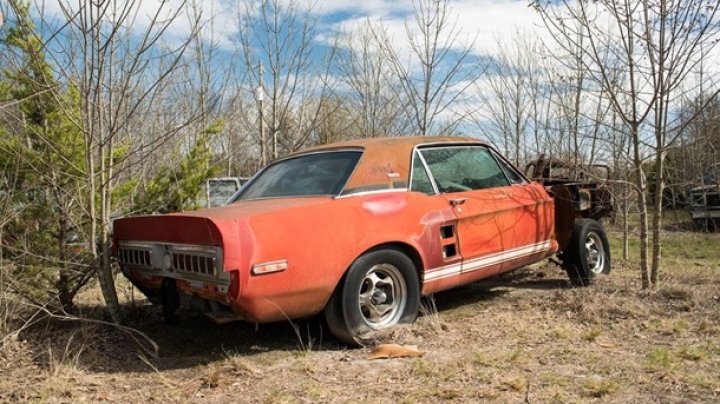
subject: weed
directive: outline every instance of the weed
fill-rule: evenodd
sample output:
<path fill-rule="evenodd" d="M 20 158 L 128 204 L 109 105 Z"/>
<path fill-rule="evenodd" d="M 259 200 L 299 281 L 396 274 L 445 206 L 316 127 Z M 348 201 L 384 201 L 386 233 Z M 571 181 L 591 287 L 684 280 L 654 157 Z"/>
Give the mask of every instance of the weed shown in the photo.
<path fill-rule="evenodd" d="M 529 358 L 527 352 L 520 348 L 516 348 L 509 354 L 508 358 L 508 362 L 516 364 L 526 364 Z"/>
<path fill-rule="evenodd" d="M 720 390 L 720 378 L 716 375 L 709 375 L 705 373 L 700 374 L 693 374 L 686 378 L 687 382 L 689 383 L 708 390 L 716 392 Z"/>
<path fill-rule="evenodd" d="M 279 388 L 274 388 L 270 390 L 270 391 L 267 397 L 263 401 L 269 404 L 282 403 L 294 403 L 299 402 L 298 398 L 283 389 Z"/>
<path fill-rule="evenodd" d="M 593 327 L 588 330 L 582 334 L 582 339 L 586 341 L 592 342 L 596 341 L 598 337 L 602 334 L 602 330 L 597 327 Z"/>
<path fill-rule="evenodd" d="M 718 333 L 718 327 L 717 327 L 710 321 L 706 319 L 704 319 L 698 324 L 697 328 L 697 332 L 703 334 L 711 335 L 711 336 L 719 334 Z"/>
<path fill-rule="evenodd" d="M 566 325 L 559 325 L 552 329 L 551 333 L 550 333 L 553 338 L 555 339 L 564 340 L 568 340 L 572 337 L 573 333 L 572 329 Z"/>
<path fill-rule="evenodd" d="M 525 392 L 527 385 L 527 381 L 524 377 L 518 376 L 511 376 L 509 377 L 503 378 L 501 384 L 510 388 L 515 391 L 520 392 Z"/>
<path fill-rule="evenodd" d="M 301 384 L 300 389 L 313 401 L 317 401 L 322 399 L 325 395 L 325 390 L 317 383 L 311 380 L 310 381 L 306 381 Z"/>
<path fill-rule="evenodd" d="M 652 370 L 658 371 L 661 370 L 667 371 L 672 369 L 675 365 L 674 359 L 672 353 L 666 348 L 662 347 L 658 347 L 650 351 L 647 356 L 647 366 Z"/>
<path fill-rule="evenodd" d="M 668 331 L 672 334 L 677 335 L 681 334 L 687 330 L 688 328 L 688 322 L 682 319 L 678 319 L 671 322 L 671 326 Z"/>
<path fill-rule="evenodd" d="M 485 352 L 481 351 L 477 351 L 474 353 L 473 360 L 473 364 L 477 367 L 481 367 L 490 366 L 493 362 L 491 358 Z"/>
<path fill-rule="evenodd" d="M 202 386 L 210 388 L 215 388 L 220 386 L 221 378 L 223 372 L 221 368 L 212 366 L 207 369 L 207 373 L 205 375 L 202 379 Z"/>
<path fill-rule="evenodd" d="M 617 391 L 620 387 L 619 383 L 614 380 L 610 379 L 600 378 L 591 378 L 584 382 L 582 387 L 584 395 L 588 397 L 597 398 L 601 398 L 613 393 Z"/>
<path fill-rule="evenodd" d="M 435 373 L 431 365 L 424 359 L 419 359 L 414 362 L 412 366 L 411 373 L 415 376 L 427 377 L 431 377 Z"/>
<path fill-rule="evenodd" d="M 704 350 L 696 345 L 686 346 L 681 347 L 678 353 L 679 356 L 684 359 L 694 361 L 699 361 L 706 358 L 707 354 Z"/>

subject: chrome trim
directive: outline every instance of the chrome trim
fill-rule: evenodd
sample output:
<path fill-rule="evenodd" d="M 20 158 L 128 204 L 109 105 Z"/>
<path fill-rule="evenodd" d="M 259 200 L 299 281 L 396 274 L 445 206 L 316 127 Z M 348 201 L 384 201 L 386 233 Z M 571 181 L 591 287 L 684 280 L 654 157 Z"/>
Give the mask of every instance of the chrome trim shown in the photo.
<path fill-rule="evenodd" d="M 162 242 L 152 242 L 128 240 L 119 242 L 118 253 L 118 260 L 121 265 L 137 271 L 144 276 L 160 276 L 191 281 L 206 281 L 214 283 L 229 284 L 230 276 L 224 269 L 224 255 L 222 247 Z M 131 251 L 134 250 L 142 251 L 149 255 L 149 260 L 124 259 L 122 251 Z M 163 261 L 166 254 L 170 255 L 171 268 L 165 270 Z"/>
<path fill-rule="evenodd" d="M 509 167 L 509 169 L 515 172 L 524 181 L 521 183 L 513 183 L 503 169 L 500 167 L 507 181 L 510 186 L 515 185 L 525 185 L 529 183 L 529 179 L 514 166 L 508 159 L 501 155 L 496 151 L 488 147 L 491 155 L 495 158 L 497 164 L 501 166 L 501 162 L 505 163 L 505 165 Z"/>
<path fill-rule="evenodd" d="M 289 267 L 288 262 L 286 259 L 284 259 L 262 262 L 251 265 L 251 274 L 256 276 L 286 271 Z M 275 265 L 281 266 L 283 264 L 285 266 L 271 271 L 261 272 L 255 271 L 260 267 Z"/>
<path fill-rule="evenodd" d="M 131 267 L 133 268 L 123 269 L 123 273 L 136 272 L 145 278 L 148 279 L 154 276 L 159 276 L 186 281 L 192 284 L 198 284 L 199 282 L 206 283 L 217 286 L 219 291 L 222 291 L 221 287 L 227 287 L 230 283 L 229 276 L 227 279 L 218 277 L 216 278 L 211 278 L 206 276 L 202 276 L 187 272 L 175 273 L 177 272 L 169 272 L 154 268 L 145 268 Z"/>
<path fill-rule="evenodd" d="M 124 247 L 122 246 L 141 248 L 152 248 L 152 246 L 157 243 L 154 243 L 138 241 L 120 241 L 118 246 Z"/>
<path fill-rule="evenodd" d="M 427 269 L 424 274 L 423 279 L 423 283 L 427 283 L 451 277 L 462 275 L 496 265 L 501 264 L 541 253 L 547 253 L 552 247 L 551 239 L 540 242 L 485 255 L 457 263 L 439 267 Z"/>
<path fill-rule="evenodd" d="M 197 245 L 178 244 L 162 243 L 158 243 L 161 244 L 166 245 L 170 247 L 174 250 L 181 251 L 194 252 L 198 252 L 212 254 L 216 254 L 216 248 Z"/>
<path fill-rule="evenodd" d="M 388 189 L 383 189 L 367 191 L 363 191 L 355 193 L 340 195 L 333 198 L 335 199 L 344 199 L 359 196 L 372 195 L 377 194 L 388 193 L 409 192 L 408 188 L 386 188 Z"/>
<path fill-rule="evenodd" d="M 417 147 L 416 145 L 413 149 L 410 165 L 410 181 L 408 184 L 411 190 L 412 186 L 413 174 L 415 170 L 415 152 L 420 158 L 420 162 L 423 163 L 423 168 L 425 168 L 425 172 L 430 180 L 430 184 L 433 188 L 434 195 L 440 195 L 435 178 L 432 174 L 425 158 Z"/>

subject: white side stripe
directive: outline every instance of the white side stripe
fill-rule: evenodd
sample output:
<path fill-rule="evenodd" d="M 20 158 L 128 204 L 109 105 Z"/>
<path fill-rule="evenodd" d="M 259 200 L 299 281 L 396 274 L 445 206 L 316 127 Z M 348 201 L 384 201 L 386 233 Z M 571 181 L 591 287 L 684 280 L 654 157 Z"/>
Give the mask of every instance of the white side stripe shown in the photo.
<path fill-rule="evenodd" d="M 548 250 L 551 245 L 551 241 L 547 240 L 542 242 L 503 251 L 467 261 L 460 264 L 453 264 L 446 266 L 428 269 L 425 274 L 424 282 L 429 282 L 474 271 L 494 265 L 531 255 Z"/>

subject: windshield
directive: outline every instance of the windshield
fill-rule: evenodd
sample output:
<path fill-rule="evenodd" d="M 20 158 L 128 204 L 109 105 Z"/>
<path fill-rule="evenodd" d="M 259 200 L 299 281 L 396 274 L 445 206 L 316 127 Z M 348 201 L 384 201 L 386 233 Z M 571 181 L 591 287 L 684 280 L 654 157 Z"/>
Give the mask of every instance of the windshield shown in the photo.
<path fill-rule="evenodd" d="M 705 173 L 703 181 L 704 185 L 714 185 L 720 183 L 720 164 L 714 166 L 708 167 Z"/>
<path fill-rule="evenodd" d="M 264 198 L 319 195 L 339 195 L 362 154 L 362 151 L 331 151 L 329 152 L 313 153 L 279 161 L 267 167 L 251 182 L 246 185 L 233 201 Z"/>

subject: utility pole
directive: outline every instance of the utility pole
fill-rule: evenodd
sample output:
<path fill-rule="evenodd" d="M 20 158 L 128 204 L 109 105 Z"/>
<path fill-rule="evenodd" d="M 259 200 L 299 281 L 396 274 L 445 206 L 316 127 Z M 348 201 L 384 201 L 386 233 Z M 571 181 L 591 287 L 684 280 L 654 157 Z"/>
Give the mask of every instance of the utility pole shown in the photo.
<path fill-rule="evenodd" d="M 277 154 L 277 144 L 278 128 L 277 121 L 278 123 L 277 116 L 277 108 L 275 103 L 273 103 L 272 111 L 273 115 L 272 117 L 273 131 L 272 130 L 273 138 L 273 150 L 272 148 L 273 155 L 273 159 L 277 159 L 278 155 Z M 272 101 L 276 101 L 275 97 Z"/>
<path fill-rule="evenodd" d="M 263 70 L 263 66 L 261 62 L 259 65 L 259 84 L 256 90 L 256 99 L 258 103 L 259 115 L 260 144 L 261 166 L 265 166 L 267 162 L 266 143 L 267 145 L 266 137 L 264 121 L 264 111 L 263 107 L 264 95 L 264 90 L 262 84 Z"/>

